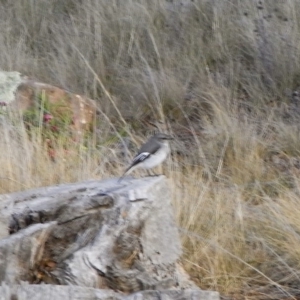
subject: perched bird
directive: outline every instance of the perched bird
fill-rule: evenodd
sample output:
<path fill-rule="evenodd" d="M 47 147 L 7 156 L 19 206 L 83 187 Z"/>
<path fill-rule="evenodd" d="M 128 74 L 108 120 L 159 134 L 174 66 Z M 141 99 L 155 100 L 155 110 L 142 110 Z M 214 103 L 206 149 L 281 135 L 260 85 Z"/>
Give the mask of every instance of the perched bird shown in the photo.
<path fill-rule="evenodd" d="M 125 171 L 123 175 L 120 178 L 118 182 L 121 182 L 125 175 L 130 173 L 137 168 L 150 169 L 155 167 L 162 163 L 167 157 L 170 151 L 169 143 L 168 141 L 173 139 L 172 137 L 166 134 L 162 133 L 157 133 L 148 140 L 140 149 L 130 165 Z"/>

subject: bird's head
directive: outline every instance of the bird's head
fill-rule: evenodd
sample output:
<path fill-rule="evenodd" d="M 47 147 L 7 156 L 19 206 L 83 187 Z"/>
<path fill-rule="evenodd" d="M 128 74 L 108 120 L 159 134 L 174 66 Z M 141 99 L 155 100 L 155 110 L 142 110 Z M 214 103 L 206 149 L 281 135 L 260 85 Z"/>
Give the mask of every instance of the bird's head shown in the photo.
<path fill-rule="evenodd" d="M 158 141 L 163 142 L 170 140 L 171 140 L 175 139 L 171 136 L 163 133 L 158 133 L 154 136 Z"/>

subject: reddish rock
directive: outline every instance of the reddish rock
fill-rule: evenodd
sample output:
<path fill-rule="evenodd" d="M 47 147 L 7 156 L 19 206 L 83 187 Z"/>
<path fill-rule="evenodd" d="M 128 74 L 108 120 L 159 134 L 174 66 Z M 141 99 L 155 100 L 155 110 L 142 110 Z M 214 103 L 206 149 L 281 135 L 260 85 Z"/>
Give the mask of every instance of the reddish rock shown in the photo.
<path fill-rule="evenodd" d="M 15 99 L 7 104 L 8 108 L 16 109 L 23 114 L 30 110 L 39 109 L 39 103 L 42 107 L 46 102 L 53 107 L 55 107 L 54 111 L 45 111 L 43 117 L 44 122 L 47 123 L 55 119 L 57 120 L 67 115 L 70 120 L 70 125 L 71 129 L 74 133 L 74 137 L 77 138 L 81 136 L 86 130 L 90 130 L 94 124 L 96 113 L 96 105 L 95 101 L 83 96 L 78 95 L 54 86 L 31 80 L 25 77 L 18 86 L 15 92 Z"/>

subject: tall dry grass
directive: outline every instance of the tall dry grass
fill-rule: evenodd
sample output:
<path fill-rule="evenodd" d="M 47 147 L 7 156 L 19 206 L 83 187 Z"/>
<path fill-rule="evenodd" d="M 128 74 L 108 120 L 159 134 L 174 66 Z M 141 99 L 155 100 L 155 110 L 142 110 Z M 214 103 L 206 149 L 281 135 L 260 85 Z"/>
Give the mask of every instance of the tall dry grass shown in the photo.
<path fill-rule="evenodd" d="M 162 169 L 169 178 L 173 193 L 175 211 L 184 249 L 182 263 L 199 286 L 206 289 L 215 289 L 232 299 L 292 299 L 299 295 L 300 274 L 299 257 L 300 242 L 299 201 L 299 170 L 300 166 L 299 105 L 293 93 L 299 86 L 300 64 L 299 32 L 300 2 L 296 0 L 283 1 L 267 0 L 261 2 L 233 0 L 155 1 L 138 0 L 124 1 L 97 1 L 0 0 L 0 63 L 3 70 L 16 70 L 38 79 L 96 99 L 102 112 L 97 130 L 87 140 L 77 143 L 58 139 L 55 148 L 55 163 L 48 155 L 42 128 L 38 128 L 29 136 L 22 122 L 16 123 L 2 118 L 0 129 L 0 192 L 4 193 L 34 187 L 94 178 L 118 176 L 123 169 L 122 144 L 118 136 L 135 134 L 137 143 L 141 143 L 144 138 L 153 128 L 146 126 L 151 122 L 162 122 L 177 138 L 173 145 L 173 155 Z"/>

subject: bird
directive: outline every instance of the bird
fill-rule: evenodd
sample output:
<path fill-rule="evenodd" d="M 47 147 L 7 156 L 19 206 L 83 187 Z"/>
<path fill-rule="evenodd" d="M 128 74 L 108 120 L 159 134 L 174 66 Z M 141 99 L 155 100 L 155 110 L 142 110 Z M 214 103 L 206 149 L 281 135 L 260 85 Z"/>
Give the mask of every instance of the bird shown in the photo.
<path fill-rule="evenodd" d="M 125 171 L 118 181 L 119 183 L 123 180 L 124 176 L 130 173 L 134 170 L 138 168 L 151 169 L 157 166 L 163 162 L 167 157 L 170 152 L 169 140 L 173 140 L 173 137 L 164 133 L 156 133 L 143 145 L 142 145 L 137 154 L 134 158 L 132 162 L 129 166 Z"/>

